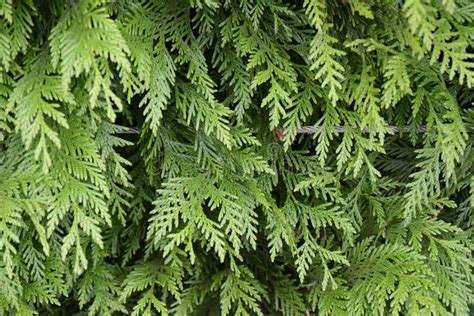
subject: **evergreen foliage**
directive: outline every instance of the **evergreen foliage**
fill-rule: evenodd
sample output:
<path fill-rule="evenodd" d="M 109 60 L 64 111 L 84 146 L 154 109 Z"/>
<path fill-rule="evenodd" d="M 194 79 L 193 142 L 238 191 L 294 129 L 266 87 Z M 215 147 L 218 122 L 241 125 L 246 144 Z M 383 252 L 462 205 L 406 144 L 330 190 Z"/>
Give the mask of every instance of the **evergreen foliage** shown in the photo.
<path fill-rule="evenodd" d="M 470 315 L 473 303 L 474 191 L 474 3 L 470 0 L 241 0 L 0 0 L 0 315 Z M 319 126 L 315 134 L 300 134 L 300 127 Z"/>

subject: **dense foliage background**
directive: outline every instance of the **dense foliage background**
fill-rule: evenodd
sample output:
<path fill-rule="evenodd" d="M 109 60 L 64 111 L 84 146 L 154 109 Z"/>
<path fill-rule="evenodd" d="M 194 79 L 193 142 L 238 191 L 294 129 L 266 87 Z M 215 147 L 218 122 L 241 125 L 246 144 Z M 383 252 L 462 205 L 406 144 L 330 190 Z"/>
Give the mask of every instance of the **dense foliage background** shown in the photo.
<path fill-rule="evenodd" d="M 390 315 L 468 315 L 473 298 L 474 110 L 474 1 L 468 0 L 329 0 L 284 1 L 274 0 L 116 0 L 0 0 L 0 315 L 121 315 Z M 309 134 L 302 126 L 317 126 Z"/>

